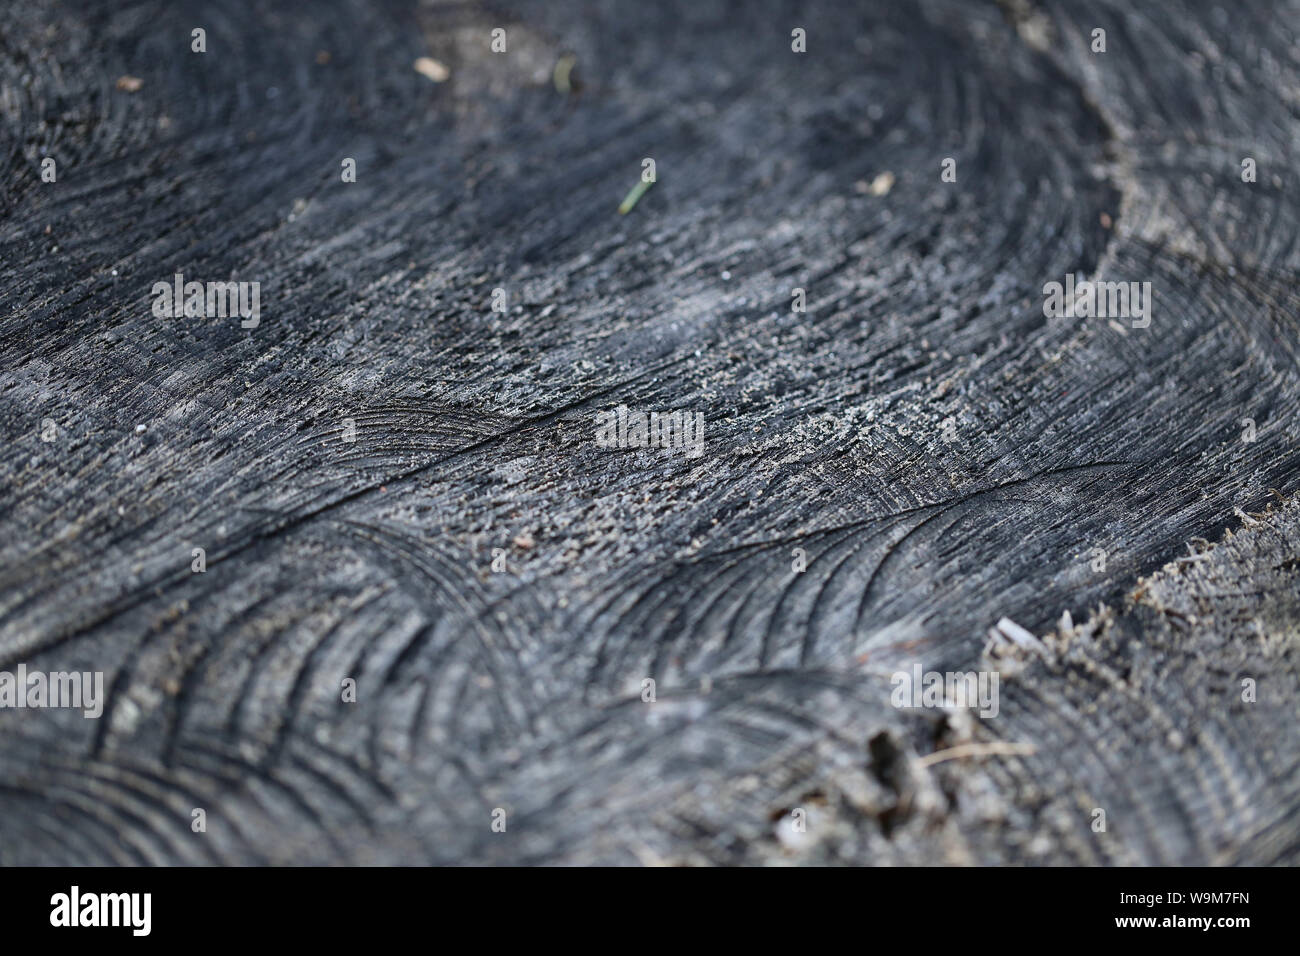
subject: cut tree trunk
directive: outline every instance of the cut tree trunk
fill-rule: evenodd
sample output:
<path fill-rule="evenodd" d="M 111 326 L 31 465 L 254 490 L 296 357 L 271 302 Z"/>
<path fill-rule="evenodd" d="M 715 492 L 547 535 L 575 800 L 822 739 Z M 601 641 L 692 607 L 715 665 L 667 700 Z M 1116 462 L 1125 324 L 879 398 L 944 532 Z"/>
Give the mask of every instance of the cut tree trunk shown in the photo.
<path fill-rule="evenodd" d="M 362 2 L 175 4 L 39 0 L 13 5 L 0 25 L 0 249 L 0 672 L 103 672 L 103 711 L 0 708 L 0 863 L 1293 863 L 1300 859 L 1300 507 L 1288 502 L 1300 479 L 1296 180 L 1300 77 L 1296 3 L 970 2 Z M 896 673 L 997 674 L 997 716 L 965 708 L 895 707 Z M 617 408 L 703 416 L 703 448 L 609 448 L 597 424 Z M 1151 284 L 1146 317 L 1046 314 L 1044 286 L 1068 279 Z M 154 285 L 184 281 L 259 283 L 258 316 L 160 316 Z M 651 158 L 657 181 L 619 214 Z"/>

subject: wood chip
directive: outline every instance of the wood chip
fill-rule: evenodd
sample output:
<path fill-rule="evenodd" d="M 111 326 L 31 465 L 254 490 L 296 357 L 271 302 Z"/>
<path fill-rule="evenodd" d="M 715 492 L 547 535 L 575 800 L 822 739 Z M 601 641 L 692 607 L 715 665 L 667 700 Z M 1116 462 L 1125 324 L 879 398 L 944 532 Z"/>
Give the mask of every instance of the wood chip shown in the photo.
<path fill-rule="evenodd" d="M 441 83 L 446 81 L 450 75 L 449 69 L 439 61 L 429 57 L 421 57 L 414 62 L 414 69 L 435 83 Z"/>
<path fill-rule="evenodd" d="M 918 763 L 923 766 L 931 766 L 948 760 L 961 758 L 1004 755 L 1009 756 L 1026 756 L 1034 754 L 1036 750 L 1033 745 L 1007 742 L 996 742 L 992 743 L 971 743 L 959 745 L 945 750 L 934 752 L 918 759 Z"/>

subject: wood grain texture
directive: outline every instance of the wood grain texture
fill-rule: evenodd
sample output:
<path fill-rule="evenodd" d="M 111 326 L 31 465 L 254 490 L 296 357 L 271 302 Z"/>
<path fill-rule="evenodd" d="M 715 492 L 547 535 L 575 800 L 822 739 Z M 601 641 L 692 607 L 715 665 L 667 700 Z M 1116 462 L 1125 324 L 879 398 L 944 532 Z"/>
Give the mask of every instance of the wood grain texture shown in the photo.
<path fill-rule="evenodd" d="M 0 23 L 0 430 L 0 668 L 104 670 L 110 691 L 103 716 L 0 709 L 0 863 L 1293 863 L 1300 859 L 1300 509 L 1289 500 L 1300 479 L 1296 160 L 1300 137 L 1300 7 L 1293 3 L 968 2 L 374 2 L 168 4 L 77 0 L 13 4 Z M 1004 678 L 997 719 L 891 707 L 891 675 L 916 663 L 937 671 L 997 668 Z M 1042 286 L 1069 273 L 1153 284 L 1151 327 L 1044 315 Z M 597 448 L 594 416 L 616 406 L 704 413 L 704 456 Z M 180 271 L 189 279 L 261 283 L 261 322 L 154 316 L 150 288 Z M 1046 638 L 1041 650 L 987 657 L 987 630 L 1004 616 Z M 651 156 L 659 180 L 624 217 L 615 210 Z M 1025 751 L 935 759 L 949 748 L 998 743 Z M 808 834 L 777 839 L 792 808 L 809 811 Z M 567 95 L 551 79 L 564 55 L 577 58 Z M 424 55 L 450 71 L 438 84 L 412 67 Z M 190 52 L 192 28 L 206 28 L 208 53 Z M 808 30 L 808 53 L 791 52 L 792 28 Z M 41 182 L 43 156 L 57 159 L 58 182 Z M 507 53 L 488 51 L 495 27 L 507 30 Z M 207 810 L 207 833 L 190 832 L 194 807 Z"/>

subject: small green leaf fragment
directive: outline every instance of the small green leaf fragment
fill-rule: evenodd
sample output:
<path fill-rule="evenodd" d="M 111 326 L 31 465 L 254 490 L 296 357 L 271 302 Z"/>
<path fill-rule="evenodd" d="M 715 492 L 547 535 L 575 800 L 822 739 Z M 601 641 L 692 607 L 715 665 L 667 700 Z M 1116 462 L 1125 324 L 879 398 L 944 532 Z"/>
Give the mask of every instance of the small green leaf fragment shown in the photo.
<path fill-rule="evenodd" d="M 558 60 L 553 70 L 553 82 L 557 91 L 566 95 L 572 92 L 572 86 L 570 78 L 571 71 L 576 63 L 577 56 L 569 53 Z"/>
<path fill-rule="evenodd" d="M 632 188 L 619 206 L 618 211 L 621 215 L 625 215 L 632 210 L 643 195 L 654 183 L 654 181 L 649 181 L 641 180 Z"/>

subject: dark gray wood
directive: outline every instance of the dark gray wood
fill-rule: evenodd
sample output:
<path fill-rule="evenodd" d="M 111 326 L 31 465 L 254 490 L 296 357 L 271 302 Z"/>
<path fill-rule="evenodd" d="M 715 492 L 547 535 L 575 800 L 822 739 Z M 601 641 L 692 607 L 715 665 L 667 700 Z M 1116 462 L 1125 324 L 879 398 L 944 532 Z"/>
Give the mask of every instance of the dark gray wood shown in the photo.
<path fill-rule="evenodd" d="M 1297 23 L 1296 3 L 667 2 L 176 4 L 71 2 L 12 4 L 0 26 L 0 249 L 0 670 L 103 670 L 109 694 L 100 720 L 67 710 L 0 710 L 0 863 L 1294 863 L 1300 855 L 1300 607 L 1297 490 Z M 894 708 L 890 675 L 920 662 L 926 670 L 996 670 L 1002 678 L 998 717 Z M 1153 284 L 1151 324 L 1045 316 L 1043 286 L 1070 273 Z M 598 448 L 596 416 L 615 407 L 704 414 L 704 455 Z M 156 317 L 151 289 L 179 272 L 191 280 L 260 282 L 261 320 Z M 985 649 L 1003 617 L 1044 638 L 1040 648 Z M 659 178 L 626 216 L 616 209 L 650 157 Z M 412 68 L 420 56 L 447 67 L 441 84 Z M 807 811 L 807 833 L 786 832 L 794 808 Z M 42 157 L 57 160 L 57 182 L 41 182 Z M 192 28 L 206 29 L 207 53 L 191 52 Z M 573 56 L 567 93 L 552 72 Z"/>

